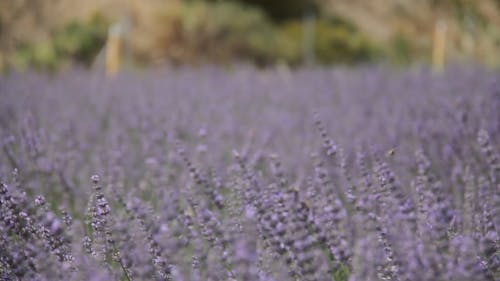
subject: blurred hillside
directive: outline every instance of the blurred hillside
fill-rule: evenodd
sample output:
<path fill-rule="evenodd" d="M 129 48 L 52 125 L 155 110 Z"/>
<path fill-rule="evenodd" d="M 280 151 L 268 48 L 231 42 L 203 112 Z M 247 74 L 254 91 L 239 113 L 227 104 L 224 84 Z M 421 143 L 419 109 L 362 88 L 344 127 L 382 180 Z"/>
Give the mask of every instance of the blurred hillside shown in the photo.
<path fill-rule="evenodd" d="M 299 0 L 277 1 L 253 0 L 228 1 L 134 0 L 1 0 L 0 5 L 0 67 L 56 69 L 62 66 L 75 64 L 91 66 L 101 64 L 105 45 L 110 32 L 121 38 L 120 55 L 125 63 L 133 66 L 168 63 L 179 64 L 185 63 L 196 64 L 209 62 L 226 64 L 236 60 L 265 65 L 280 63 L 298 65 L 308 60 L 323 64 L 338 63 L 355 63 L 377 61 L 399 64 L 429 62 L 433 45 L 433 33 L 438 22 L 446 26 L 446 61 L 479 62 L 495 67 L 500 67 L 500 0 L 417 0 L 319 0 L 315 1 Z"/>

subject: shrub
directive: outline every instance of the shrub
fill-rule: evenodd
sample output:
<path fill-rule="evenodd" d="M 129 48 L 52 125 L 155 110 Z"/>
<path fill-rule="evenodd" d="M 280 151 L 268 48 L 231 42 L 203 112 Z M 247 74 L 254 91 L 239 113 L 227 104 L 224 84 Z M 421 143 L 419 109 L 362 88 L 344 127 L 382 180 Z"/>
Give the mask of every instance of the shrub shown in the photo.
<path fill-rule="evenodd" d="M 139 58 L 149 61 L 161 58 L 175 62 L 187 62 L 196 63 L 207 61 L 221 63 L 226 63 L 232 60 L 246 60 L 256 62 L 268 63 L 272 61 L 276 53 L 275 44 L 278 36 L 277 31 L 269 20 L 260 10 L 232 2 L 220 1 L 209 3 L 202 1 L 187 1 L 177 5 L 165 6 L 152 14 L 148 13 L 142 15 L 154 17 L 152 21 L 146 26 L 139 26 L 132 36 L 132 42 L 134 37 L 140 38 L 136 45 Z M 141 37 L 141 33 L 147 33 L 151 37 L 147 38 Z"/>
<path fill-rule="evenodd" d="M 44 70 L 55 70 L 62 65 L 73 63 L 81 64 L 89 66 L 94 60 L 105 44 L 107 32 L 107 24 L 103 17 L 97 13 L 89 22 L 72 22 L 68 24 L 62 29 L 57 31 L 47 40 L 40 42 L 29 43 L 23 44 L 15 54 L 17 65 L 23 68 L 33 67 Z"/>
<path fill-rule="evenodd" d="M 318 62 L 323 64 L 340 63 L 347 63 L 368 62 L 376 58 L 379 54 L 378 49 L 362 34 L 357 31 L 354 27 L 343 21 L 337 20 L 327 20 L 319 18 L 315 24 L 314 29 L 314 43 L 313 41 L 315 55 Z M 304 37 L 303 33 L 304 29 L 302 25 L 302 21 L 292 21 L 282 25 L 283 32 L 294 46 L 295 57 L 301 57 Z"/>

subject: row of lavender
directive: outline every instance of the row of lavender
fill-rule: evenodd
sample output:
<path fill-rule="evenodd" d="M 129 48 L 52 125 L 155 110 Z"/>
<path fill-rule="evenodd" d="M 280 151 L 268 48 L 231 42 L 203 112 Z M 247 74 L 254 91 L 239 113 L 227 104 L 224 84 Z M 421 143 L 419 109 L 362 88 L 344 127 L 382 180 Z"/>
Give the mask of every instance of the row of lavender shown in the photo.
<path fill-rule="evenodd" d="M 359 69 L 257 70 L 241 66 L 230 70 L 212 68 L 164 70 L 123 74 L 112 81 L 78 70 L 52 77 L 36 74 L 15 74 L 0 78 L 0 280 L 416 280 L 500 280 L 500 73 L 473 67 L 450 69 L 439 76 L 422 69 L 400 72 L 374 67 Z"/>

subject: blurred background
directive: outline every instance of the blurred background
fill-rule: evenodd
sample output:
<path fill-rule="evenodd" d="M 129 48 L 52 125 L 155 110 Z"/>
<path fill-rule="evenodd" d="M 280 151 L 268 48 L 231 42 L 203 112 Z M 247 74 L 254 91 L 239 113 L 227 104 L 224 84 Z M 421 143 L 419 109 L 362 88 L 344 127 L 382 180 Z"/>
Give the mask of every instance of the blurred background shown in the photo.
<path fill-rule="evenodd" d="M 380 63 L 394 65 L 431 64 L 438 70 L 448 63 L 479 63 L 494 68 L 500 68 L 500 0 L 315 0 L 204 0 L 1 0 L 0 5 L 0 67 L 3 71 L 33 69 L 55 71 L 74 66 L 103 69 L 111 73 L 128 68 L 140 68 L 158 65 L 199 65 L 204 63 L 230 65 L 236 62 L 249 63 L 264 67 L 278 65 L 294 67 L 309 64 L 319 65 Z"/>

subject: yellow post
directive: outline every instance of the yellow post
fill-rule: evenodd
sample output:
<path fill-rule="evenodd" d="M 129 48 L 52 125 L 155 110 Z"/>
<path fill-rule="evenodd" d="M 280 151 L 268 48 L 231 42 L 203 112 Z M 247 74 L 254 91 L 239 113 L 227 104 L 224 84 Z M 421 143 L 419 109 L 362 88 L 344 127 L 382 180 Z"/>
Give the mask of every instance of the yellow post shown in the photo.
<path fill-rule="evenodd" d="M 4 62 L 3 56 L 1 52 L 0 53 L 0 72 L 1 74 L 4 70 L 4 66 L 5 68 L 4 64 L 6 64 L 6 62 Z"/>
<path fill-rule="evenodd" d="M 115 76 L 118 72 L 120 67 L 121 51 L 121 33 L 118 26 L 114 25 L 109 29 L 106 48 L 106 74 L 109 78 Z"/>
<path fill-rule="evenodd" d="M 434 30 L 433 44 L 432 55 L 432 64 L 434 72 L 443 72 L 445 62 L 446 40 L 447 25 L 444 20 L 439 20 L 436 24 Z"/>

